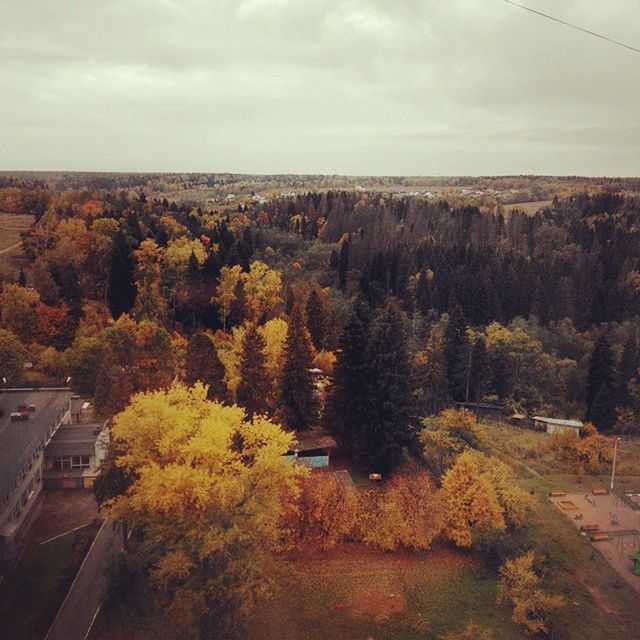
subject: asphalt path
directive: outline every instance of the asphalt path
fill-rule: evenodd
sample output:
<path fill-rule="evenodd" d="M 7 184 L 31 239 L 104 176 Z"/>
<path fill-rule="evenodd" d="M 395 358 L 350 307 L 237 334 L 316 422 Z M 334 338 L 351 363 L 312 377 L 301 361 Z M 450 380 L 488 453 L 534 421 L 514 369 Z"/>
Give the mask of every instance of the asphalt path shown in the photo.
<path fill-rule="evenodd" d="M 122 549 L 122 537 L 120 531 L 115 529 L 111 520 L 106 520 L 100 528 L 58 613 L 47 635 L 44 640 L 86 640 L 100 608 L 102 599 L 105 580 L 104 572 L 110 555 Z"/>

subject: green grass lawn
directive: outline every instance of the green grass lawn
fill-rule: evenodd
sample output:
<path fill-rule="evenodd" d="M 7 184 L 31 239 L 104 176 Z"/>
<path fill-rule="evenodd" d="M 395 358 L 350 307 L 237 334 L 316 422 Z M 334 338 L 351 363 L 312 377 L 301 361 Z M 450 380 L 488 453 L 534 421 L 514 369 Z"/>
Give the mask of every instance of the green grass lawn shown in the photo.
<path fill-rule="evenodd" d="M 95 536 L 96 528 L 91 525 L 83 529 L 64 536 L 43 545 L 36 545 L 27 549 L 13 574 L 9 576 L 3 586 L 3 601 L 0 605 L 0 638 L 4 639 L 19 640 L 43 637 L 66 593 L 67 589 L 75 574 L 69 575 L 67 569 L 72 559 L 76 560 L 73 567 L 77 571 L 81 558 L 78 553 L 87 548 L 90 541 Z M 74 545 L 78 544 L 83 537 L 82 549 L 78 548 L 74 559 Z"/>
<path fill-rule="evenodd" d="M 506 610 L 495 615 L 496 578 L 489 573 L 471 556 L 440 547 L 424 554 L 384 553 L 355 546 L 311 560 L 298 560 L 289 564 L 272 599 L 257 610 L 245 636 L 247 640 L 290 639 L 363 640 L 367 638 L 411 640 L 434 637 L 465 626 L 467 621 L 473 619 L 494 630 L 497 638 L 512 639 L 520 638 L 520 631 L 510 622 Z"/>

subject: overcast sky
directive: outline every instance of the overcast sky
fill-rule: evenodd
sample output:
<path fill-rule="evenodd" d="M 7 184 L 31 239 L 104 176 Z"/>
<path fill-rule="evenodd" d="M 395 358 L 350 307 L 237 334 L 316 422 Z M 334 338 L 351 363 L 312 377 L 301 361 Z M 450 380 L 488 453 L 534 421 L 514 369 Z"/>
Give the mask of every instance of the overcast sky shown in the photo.
<path fill-rule="evenodd" d="M 430 175 L 545 173 L 549 174 L 640 175 L 640 55 L 494 0 L 0 0 L 0 169 L 151 171 L 207 171 Z M 519 0 L 524 4 L 640 48 L 640 0 Z"/>

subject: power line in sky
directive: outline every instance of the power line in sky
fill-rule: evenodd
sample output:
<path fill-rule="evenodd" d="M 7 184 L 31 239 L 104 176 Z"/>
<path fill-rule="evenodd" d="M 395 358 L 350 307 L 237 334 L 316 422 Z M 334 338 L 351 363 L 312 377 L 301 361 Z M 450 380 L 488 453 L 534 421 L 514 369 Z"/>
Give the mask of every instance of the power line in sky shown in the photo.
<path fill-rule="evenodd" d="M 587 34 L 591 35 L 608 42 L 625 48 L 634 52 L 640 53 L 640 49 L 634 47 L 581 27 L 544 13 L 521 4 L 515 2 L 511 0 L 502 0 L 509 4 L 535 14 L 542 17 L 564 25 Z"/>

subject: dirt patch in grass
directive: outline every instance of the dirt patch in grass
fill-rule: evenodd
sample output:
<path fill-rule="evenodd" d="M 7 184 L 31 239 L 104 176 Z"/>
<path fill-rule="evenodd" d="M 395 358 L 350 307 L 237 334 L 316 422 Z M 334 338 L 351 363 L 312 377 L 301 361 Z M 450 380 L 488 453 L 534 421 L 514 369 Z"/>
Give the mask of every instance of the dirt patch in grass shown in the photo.
<path fill-rule="evenodd" d="M 372 585 L 370 588 L 364 588 L 355 594 L 353 600 L 349 603 L 349 607 L 352 612 L 357 615 L 388 616 L 405 611 L 407 607 L 406 599 L 403 593 L 398 593 L 388 589 L 381 585 L 379 586 Z"/>

